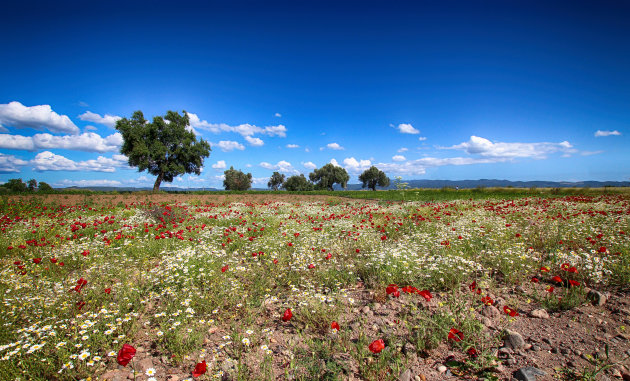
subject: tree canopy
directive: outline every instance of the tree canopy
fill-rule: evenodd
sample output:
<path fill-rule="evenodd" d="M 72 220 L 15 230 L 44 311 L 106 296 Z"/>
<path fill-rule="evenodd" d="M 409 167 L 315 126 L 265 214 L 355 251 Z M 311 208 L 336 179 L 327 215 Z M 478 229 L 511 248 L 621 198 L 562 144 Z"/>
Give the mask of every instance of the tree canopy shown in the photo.
<path fill-rule="evenodd" d="M 376 190 L 376 186 L 386 187 L 390 185 L 390 180 L 383 171 L 380 171 L 376 166 L 372 166 L 363 172 L 359 177 L 359 179 L 362 183 L 362 188 L 368 187 L 374 191 Z"/>
<path fill-rule="evenodd" d="M 285 180 L 285 175 L 278 172 L 273 172 L 273 173 L 268 183 L 267 186 L 275 191 L 282 187 Z"/>
<path fill-rule="evenodd" d="M 314 184 L 307 179 L 303 174 L 291 176 L 284 182 L 284 188 L 288 191 L 308 191 L 313 190 Z"/>
<path fill-rule="evenodd" d="M 154 117 L 152 123 L 145 120 L 142 111 L 136 111 L 130 119 L 124 118 L 117 121 L 116 128 L 122 135 L 124 141 L 120 152 L 128 157 L 128 162 L 130 166 L 138 167 L 138 171 L 146 170 L 152 175 L 157 176 L 153 190 L 158 191 L 162 181 L 172 182 L 175 177 L 181 174 L 188 173 L 200 174 L 204 158 L 209 156 L 211 151 L 210 144 L 202 139 L 197 140 L 195 135 L 189 128 L 189 118 L 185 111 L 181 116 L 178 112 L 168 111 L 164 117 L 158 116 Z"/>
<path fill-rule="evenodd" d="M 319 169 L 316 169 L 311 173 L 309 175 L 310 180 L 317 184 L 318 188 L 325 189 L 334 190 L 332 186 L 336 183 L 340 184 L 345 189 L 350 178 L 346 170 L 340 166 L 336 166 L 331 163 L 329 163 Z"/>
<path fill-rule="evenodd" d="M 223 184 L 226 190 L 240 190 L 242 191 L 250 189 L 252 182 L 252 174 L 250 173 L 246 174 L 239 170 L 235 170 L 232 166 L 228 170 L 224 171 L 225 178 Z"/>
<path fill-rule="evenodd" d="M 27 190 L 27 184 L 24 183 L 21 178 L 17 178 L 19 179 L 10 179 L 4 184 L 4 188 L 5 187 L 11 191 L 16 192 L 26 192 Z"/>

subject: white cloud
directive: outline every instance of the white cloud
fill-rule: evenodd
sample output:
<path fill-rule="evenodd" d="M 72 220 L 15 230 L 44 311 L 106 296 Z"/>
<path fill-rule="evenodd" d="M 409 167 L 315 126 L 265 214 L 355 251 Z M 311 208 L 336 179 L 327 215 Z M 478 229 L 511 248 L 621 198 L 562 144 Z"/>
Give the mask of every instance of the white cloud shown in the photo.
<path fill-rule="evenodd" d="M 333 150 L 344 150 L 344 147 L 335 142 L 333 143 L 328 143 L 326 147 Z"/>
<path fill-rule="evenodd" d="M 84 127 L 84 131 L 96 131 L 97 129 L 96 127 L 89 125 L 88 125 Z"/>
<path fill-rule="evenodd" d="M 35 167 L 33 169 L 39 172 L 46 171 L 85 171 L 108 172 L 115 172 L 116 168 L 124 168 L 129 169 L 127 157 L 123 155 L 114 155 L 110 158 L 100 156 L 95 160 L 89 160 L 76 162 L 63 156 L 54 154 L 49 151 L 45 151 L 36 155 L 29 163 Z"/>
<path fill-rule="evenodd" d="M 65 179 L 52 184 L 61 187 L 70 187 L 75 186 L 79 187 L 102 186 L 119 186 L 123 184 L 120 181 L 114 180 L 108 180 L 104 179 L 96 180 L 71 180 Z"/>
<path fill-rule="evenodd" d="M 271 164 L 267 162 L 263 162 L 259 163 L 259 166 L 263 168 L 284 173 L 295 174 L 299 174 L 299 171 L 298 171 L 293 167 L 291 163 L 283 160 L 282 160 L 275 164 Z"/>
<path fill-rule="evenodd" d="M 404 161 L 406 160 L 405 156 L 401 155 L 396 155 L 392 157 L 392 160 L 400 162 L 400 161 Z"/>
<path fill-rule="evenodd" d="M 257 138 L 249 136 L 245 136 L 245 140 L 252 146 L 259 147 L 264 145 L 264 141 L 259 138 Z"/>
<path fill-rule="evenodd" d="M 318 167 L 312 162 L 308 161 L 309 162 L 302 162 L 301 164 L 306 168 L 312 170 Z"/>
<path fill-rule="evenodd" d="M 397 150 L 398 153 L 403 153 L 409 150 L 407 149 L 409 148 L 403 147 Z"/>
<path fill-rule="evenodd" d="M 282 115 L 281 113 L 277 113 L 277 111 L 274 115 L 274 116 L 279 118 L 283 116 Z"/>
<path fill-rule="evenodd" d="M 399 131 L 399 132 L 407 134 L 418 134 L 421 132 L 420 131 L 416 129 L 410 124 L 404 123 L 402 123 L 398 125 L 397 128 Z"/>
<path fill-rule="evenodd" d="M 79 133 L 79 128 L 72 122 L 68 116 L 58 114 L 52 110 L 50 105 L 41 105 L 28 107 L 23 105 L 20 102 L 14 101 L 7 104 L 0 104 L 0 126 L 9 126 L 19 128 L 31 128 L 39 130 L 47 129 L 53 132 L 75 134 Z"/>
<path fill-rule="evenodd" d="M 105 125 L 111 128 L 114 128 L 117 121 L 123 118 L 119 117 L 121 116 L 116 116 L 107 114 L 103 116 L 97 114 L 90 111 L 86 111 L 86 112 L 78 116 L 81 120 Z"/>
<path fill-rule="evenodd" d="M 219 160 L 221 161 L 217 161 L 217 163 L 211 165 L 212 168 L 217 169 L 225 169 L 226 167 L 226 162 L 223 160 Z"/>
<path fill-rule="evenodd" d="M 234 150 L 235 149 L 240 150 L 244 150 L 245 148 L 243 145 L 235 141 L 219 141 L 219 143 L 214 144 L 224 152 L 229 152 Z"/>
<path fill-rule="evenodd" d="M 334 158 L 330 160 L 330 164 L 334 164 L 332 165 L 336 166 L 340 167 L 339 163 L 335 160 L 337 159 L 334 159 Z"/>
<path fill-rule="evenodd" d="M 418 140 L 421 141 L 426 141 L 427 139 L 427 137 L 419 137 Z"/>
<path fill-rule="evenodd" d="M 26 165 L 28 162 L 18 158 L 12 155 L 7 155 L 0 152 L 0 173 L 15 173 L 20 172 L 19 167 Z"/>
<path fill-rule="evenodd" d="M 379 163 L 374 165 L 377 167 L 387 173 L 394 173 L 404 175 L 421 175 L 426 173 L 426 169 L 432 167 L 437 167 L 451 165 L 466 165 L 507 161 L 507 159 L 497 158 L 479 158 L 465 157 L 439 158 L 427 157 L 425 158 L 398 163 Z"/>
<path fill-rule="evenodd" d="M 97 134 L 92 132 L 87 132 L 80 135 L 72 135 L 56 136 L 46 133 L 36 134 L 32 136 L 28 136 L 0 134 L 0 148 L 26 150 L 32 151 L 42 149 L 62 149 L 92 152 L 117 152 L 124 141 L 120 133 L 115 133 L 104 138 Z"/>
<path fill-rule="evenodd" d="M 296 144 L 288 144 L 287 143 L 286 148 L 299 148 L 300 146 Z"/>
<path fill-rule="evenodd" d="M 597 130 L 594 135 L 596 137 L 618 136 L 619 136 L 623 135 L 617 130 L 610 131 L 608 130 L 605 131 L 601 130 Z"/>
<path fill-rule="evenodd" d="M 252 184 L 255 185 L 265 185 L 268 183 L 269 179 L 269 177 L 253 177 L 252 180 Z"/>
<path fill-rule="evenodd" d="M 351 158 L 345 158 L 343 161 L 345 168 L 351 173 L 355 173 L 362 172 L 367 169 L 371 166 L 371 161 L 369 160 L 361 160 L 357 161 L 354 157 L 349 157 Z"/>
<path fill-rule="evenodd" d="M 283 125 L 261 127 L 249 124 L 244 124 L 233 126 L 223 123 L 210 123 L 205 120 L 201 120 L 195 113 L 188 113 L 190 124 L 193 128 L 209 131 L 218 134 L 222 132 L 236 132 L 243 136 L 251 136 L 255 134 L 264 134 L 273 137 L 273 136 L 286 137 L 287 128 Z"/>
<path fill-rule="evenodd" d="M 443 149 L 454 149 L 463 150 L 468 153 L 482 156 L 484 157 L 505 159 L 522 158 L 544 159 L 550 154 L 558 152 L 571 154 L 579 152 L 567 141 L 556 143 L 545 142 L 531 143 L 494 143 L 487 139 L 475 136 L 471 136 L 468 142 L 463 143 L 449 147 L 439 147 Z"/>

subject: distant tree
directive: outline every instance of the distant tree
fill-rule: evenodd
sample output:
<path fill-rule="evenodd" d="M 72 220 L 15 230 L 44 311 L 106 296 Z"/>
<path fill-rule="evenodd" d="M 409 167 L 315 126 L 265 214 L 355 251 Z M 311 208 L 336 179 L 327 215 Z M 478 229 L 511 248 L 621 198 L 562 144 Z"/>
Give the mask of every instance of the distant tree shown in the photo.
<path fill-rule="evenodd" d="M 268 187 L 276 191 L 283 186 L 283 184 L 285 180 L 285 175 L 278 172 L 273 172 L 273 173 L 268 183 Z"/>
<path fill-rule="evenodd" d="M 34 191 L 37 189 L 38 185 L 37 181 L 34 179 L 30 179 L 27 183 L 28 190 L 30 191 Z"/>
<path fill-rule="evenodd" d="M 376 190 L 376 186 L 386 187 L 390 185 L 390 180 L 383 171 L 380 171 L 377 167 L 373 166 L 363 172 L 359 177 L 359 179 L 362 183 L 362 188 L 368 187 L 374 191 Z"/>
<path fill-rule="evenodd" d="M 172 182 L 175 177 L 181 174 L 188 173 L 200 174 L 204 158 L 209 156 L 211 149 L 209 143 L 200 138 L 198 142 L 195 135 L 189 128 L 189 118 L 185 111 L 181 116 L 178 112 L 168 111 L 164 117 L 158 116 L 154 117 L 152 123 L 145 120 L 141 111 L 136 111 L 130 119 L 124 118 L 116 121 L 116 128 L 122 135 L 124 141 L 120 152 L 128 157 L 128 162 L 130 166 L 138 167 L 138 171 L 146 170 L 151 174 L 157 177 L 153 188 L 154 192 L 158 190 L 162 181 Z"/>
<path fill-rule="evenodd" d="M 49 192 L 54 190 L 48 183 L 44 182 L 40 182 L 39 185 L 38 191 L 41 192 Z"/>
<path fill-rule="evenodd" d="M 287 179 L 283 186 L 287 191 L 308 191 L 313 190 L 314 184 L 307 179 L 302 173 L 301 175 L 297 175 L 291 176 Z"/>
<path fill-rule="evenodd" d="M 333 191 L 333 185 L 336 183 L 340 184 L 345 189 L 350 178 L 346 170 L 340 166 L 336 166 L 330 163 L 319 169 L 316 169 L 311 173 L 309 175 L 310 180 L 317 184 L 318 187 L 322 189 L 327 189 Z"/>
<path fill-rule="evenodd" d="M 240 190 L 242 191 L 250 189 L 252 182 L 252 174 L 248 173 L 246 174 L 239 170 L 236 170 L 231 166 L 229 170 L 224 171 L 225 178 L 223 184 L 226 190 Z"/>
<path fill-rule="evenodd" d="M 27 185 L 23 182 L 21 178 L 17 179 L 9 179 L 4 185 L 5 187 L 14 192 L 26 192 L 27 190 Z"/>

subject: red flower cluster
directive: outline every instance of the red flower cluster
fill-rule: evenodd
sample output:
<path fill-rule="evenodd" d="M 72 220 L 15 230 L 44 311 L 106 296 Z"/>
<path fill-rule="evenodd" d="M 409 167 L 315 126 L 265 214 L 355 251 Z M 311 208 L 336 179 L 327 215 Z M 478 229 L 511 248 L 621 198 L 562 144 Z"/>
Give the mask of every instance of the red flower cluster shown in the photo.
<path fill-rule="evenodd" d="M 207 369 L 207 365 L 205 359 L 203 362 L 197 363 L 192 373 L 192 376 L 196 378 L 206 373 Z"/>
<path fill-rule="evenodd" d="M 77 285 L 74 287 L 74 291 L 80 293 L 82 289 L 87 283 L 87 281 L 83 278 L 82 277 L 77 281 Z"/>
<path fill-rule="evenodd" d="M 334 330 L 338 331 L 340 330 L 340 326 L 339 326 L 338 322 L 334 321 L 331 324 L 331 329 Z"/>
<path fill-rule="evenodd" d="M 400 297 L 400 291 L 410 294 L 417 294 L 423 297 L 426 301 L 430 301 L 433 297 L 431 293 L 427 290 L 420 290 L 415 287 L 411 286 L 406 286 L 399 289 L 396 284 L 391 284 L 387 286 L 386 291 L 387 295 L 391 295 L 393 297 Z"/>
<path fill-rule="evenodd" d="M 451 328 L 448 335 L 448 339 L 458 342 L 464 339 L 464 334 L 460 331 L 454 328 Z"/>
<path fill-rule="evenodd" d="M 515 310 L 507 306 L 504 306 L 503 308 L 504 312 L 510 316 L 511 317 L 519 316 L 518 312 Z"/>
<path fill-rule="evenodd" d="M 287 308 L 284 313 L 282 319 L 285 322 L 289 321 L 292 317 L 293 315 L 290 308 Z"/>

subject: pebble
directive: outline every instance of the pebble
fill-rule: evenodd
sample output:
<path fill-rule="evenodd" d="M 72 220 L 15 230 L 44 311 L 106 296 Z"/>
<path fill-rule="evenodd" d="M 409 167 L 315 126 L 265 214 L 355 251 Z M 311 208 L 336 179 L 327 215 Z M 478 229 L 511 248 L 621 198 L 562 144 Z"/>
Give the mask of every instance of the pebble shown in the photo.
<path fill-rule="evenodd" d="M 445 373 L 447 371 L 447 367 L 443 365 L 441 365 L 436 369 L 441 373 Z"/>
<path fill-rule="evenodd" d="M 516 380 L 525 381 L 536 381 L 536 376 L 545 376 L 546 374 L 545 372 L 537 368 L 529 366 L 530 367 L 526 367 L 518 369 L 513 375 Z"/>
<path fill-rule="evenodd" d="M 590 290 L 587 295 L 587 297 L 591 300 L 593 304 L 597 306 L 601 306 L 605 304 L 607 300 L 608 299 L 606 295 L 598 291 L 594 290 Z"/>
<path fill-rule="evenodd" d="M 509 330 L 507 330 L 507 334 L 505 338 L 504 337 L 505 346 L 510 347 L 514 349 L 521 349 L 525 346 L 525 342 L 522 336 L 517 332 Z"/>
<path fill-rule="evenodd" d="M 411 376 L 412 378 L 411 371 L 408 369 L 407 369 L 399 375 L 398 380 L 399 381 L 411 381 Z"/>
<path fill-rule="evenodd" d="M 537 318 L 544 319 L 549 319 L 549 315 L 547 311 L 543 309 L 536 309 L 530 312 L 530 316 Z"/>

